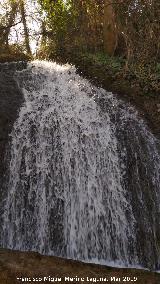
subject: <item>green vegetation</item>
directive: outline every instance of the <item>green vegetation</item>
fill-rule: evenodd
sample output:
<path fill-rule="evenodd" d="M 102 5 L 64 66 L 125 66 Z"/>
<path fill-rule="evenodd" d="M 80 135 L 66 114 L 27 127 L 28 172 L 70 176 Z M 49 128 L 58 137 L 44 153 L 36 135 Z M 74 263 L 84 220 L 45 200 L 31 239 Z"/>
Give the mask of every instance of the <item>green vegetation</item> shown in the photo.
<path fill-rule="evenodd" d="M 116 72 L 115 73 L 120 71 L 123 70 L 124 64 L 125 66 L 125 62 L 124 58 L 121 57 L 109 56 L 105 53 L 103 52 L 93 53 L 89 53 L 85 52 L 87 53 L 80 53 L 82 57 L 83 55 L 84 60 L 87 60 L 93 62 L 94 64 L 102 66 L 107 67 L 107 68 L 112 70 L 112 72 Z"/>
<path fill-rule="evenodd" d="M 27 0 L 3 0 L 0 9 L 3 13 L 0 19 L 0 61 L 10 60 L 16 60 L 26 58 L 31 59 L 31 43 L 34 37 L 38 35 L 36 57 L 42 59 L 57 60 L 61 61 L 68 60 L 72 63 L 80 59 L 87 69 L 87 64 L 94 66 L 97 71 L 98 65 L 103 72 L 104 77 L 109 75 L 112 79 L 117 80 L 117 78 L 130 83 L 131 87 L 137 87 L 147 96 L 159 94 L 160 90 L 160 6 L 159 1 L 133 0 L 122 1 L 122 0 L 113 1 L 109 0 L 88 0 L 84 1 L 80 0 L 57 0 L 53 1 L 47 0 L 39 0 L 35 1 Z M 18 24 L 20 24 L 23 31 L 19 37 L 22 39 L 20 43 L 13 44 L 11 37 L 14 28 L 19 36 Z M 40 30 L 35 32 L 29 27 L 29 23 L 33 17 Z M 35 11 L 27 9 L 32 2 L 34 2 Z"/>
<path fill-rule="evenodd" d="M 110 56 L 103 52 L 92 53 L 86 52 L 75 52 L 71 54 L 69 53 L 64 56 L 59 57 L 54 55 L 53 58 L 60 61 L 64 62 L 68 62 L 76 64 L 77 68 L 79 66 L 85 70 L 89 68 L 95 70 L 95 78 L 99 78 L 100 82 L 106 79 L 112 83 L 120 82 L 120 81 L 128 87 L 132 88 L 132 92 L 136 88 L 141 95 L 148 96 L 157 96 L 160 92 L 160 68 L 158 63 L 155 68 L 152 64 L 145 65 L 141 64 L 133 64 L 126 70 L 125 65 L 126 67 L 126 59 L 122 57 L 116 56 Z M 94 73 L 91 71 L 93 79 L 94 77 Z M 89 70 L 86 72 L 89 73 Z"/>

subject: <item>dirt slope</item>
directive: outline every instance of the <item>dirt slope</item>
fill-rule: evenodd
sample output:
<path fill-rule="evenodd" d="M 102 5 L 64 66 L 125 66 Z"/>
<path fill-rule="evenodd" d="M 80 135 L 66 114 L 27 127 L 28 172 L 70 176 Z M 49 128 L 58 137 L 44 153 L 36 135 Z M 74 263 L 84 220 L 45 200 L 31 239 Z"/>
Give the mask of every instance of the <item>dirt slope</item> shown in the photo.
<path fill-rule="evenodd" d="M 22 252 L 0 249 L 0 284 L 34 283 L 101 283 L 125 283 L 148 284 L 156 284 L 160 283 L 160 274 L 155 273 L 141 270 L 131 269 L 127 269 L 113 268 L 104 266 L 89 264 L 83 264 L 85 263 L 55 257 L 43 256 L 37 253 L 29 252 Z M 75 279 L 68 279 L 73 278 Z"/>

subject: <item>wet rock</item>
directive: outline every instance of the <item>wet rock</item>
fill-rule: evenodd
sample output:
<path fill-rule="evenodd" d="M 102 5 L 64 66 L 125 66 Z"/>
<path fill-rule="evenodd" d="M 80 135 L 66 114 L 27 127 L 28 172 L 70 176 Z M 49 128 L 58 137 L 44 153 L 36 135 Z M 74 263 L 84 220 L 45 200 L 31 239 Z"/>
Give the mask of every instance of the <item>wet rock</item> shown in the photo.
<path fill-rule="evenodd" d="M 0 64 L 0 185 L 1 183 L 0 192 L 0 200 L 1 202 L 2 187 L 3 179 L 5 175 L 6 167 L 5 160 L 4 162 L 5 155 L 9 141 L 9 135 L 11 131 L 13 124 L 17 117 L 19 108 L 23 101 L 23 96 L 15 80 L 14 79 L 14 73 L 16 69 L 16 65 L 15 63 L 13 64 Z M 22 68 L 22 63 L 20 68 L 20 63 L 17 64 L 17 69 Z"/>

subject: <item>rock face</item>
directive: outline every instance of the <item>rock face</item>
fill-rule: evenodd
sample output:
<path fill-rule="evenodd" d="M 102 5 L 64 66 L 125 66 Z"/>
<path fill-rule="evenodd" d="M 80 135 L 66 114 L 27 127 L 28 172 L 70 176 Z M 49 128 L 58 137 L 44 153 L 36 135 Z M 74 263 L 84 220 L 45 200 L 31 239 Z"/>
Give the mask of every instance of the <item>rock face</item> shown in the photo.
<path fill-rule="evenodd" d="M 43 256 L 37 253 L 29 252 L 22 252 L 5 250 L 1 249 L 0 252 L 0 284 L 36 283 L 96 283 L 94 282 L 103 283 L 123 283 L 150 284 L 156 284 L 160 283 L 160 275 L 157 273 L 134 269 L 114 268 L 103 266 L 90 264 L 86 264 L 81 262 L 77 262 L 72 260 L 68 260 L 60 258 L 47 256 Z"/>
<path fill-rule="evenodd" d="M 135 251 L 136 251 L 140 261 L 135 263 L 139 263 L 151 269 L 159 269 L 159 252 L 157 248 L 159 248 L 159 230 L 160 226 L 159 219 L 159 199 L 156 194 L 159 193 L 159 174 L 158 170 L 160 164 L 158 159 L 159 155 L 153 146 L 155 144 L 151 134 L 148 134 L 145 127 L 138 127 L 140 126 L 136 118 L 130 119 L 120 119 L 125 112 L 119 108 L 119 113 L 114 111 L 113 106 L 116 110 L 118 105 L 112 100 L 113 104 L 111 109 L 113 113 L 111 117 L 114 122 L 117 123 L 117 117 L 119 118 L 116 130 L 117 136 L 120 142 L 118 147 L 117 147 L 121 161 L 127 165 L 127 169 L 125 173 L 123 170 L 124 180 L 124 188 L 128 188 L 128 199 L 131 195 L 131 200 L 133 200 L 133 212 L 137 222 L 135 231 L 137 235 L 136 240 L 131 246 L 130 254 L 128 248 L 126 251 L 130 258 L 133 258 Z M 16 277 L 32 277 L 33 282 L 37 282 L 46 283 L 41 280 L 33 280 L 33 277 L 43 277 L 51 275 L 62 278 L 61 283 L 65 283 L 64 277 L 67 275 L 69 277 L 84 277 L 84 281 L 81 281 L 76 278 L 71 283 L 91 282 L 92 283 L 97 281 L 87 280 L 87 277 L 93 278 L 94 277 L 106 277 L 106 273 L 109 276 L 107 283 L 115 282 L 114 277 L 120 277 L 119 283 L 131 281 L 129 280 L 125 280 L 124 276 L 134 277 L 136 274 L 139 280 L 132 278 L 132 282 L 141 283 L 158 283 L 158 276 L 154 274 L 149 274 L 145 272 L 132 270 L 107 269 L 103 267 L 91 265 L 84 265 L 84 264 L 53 257 L 43 257 L 38 254 L 32 253 L 11 252 L 6 250 L 0 250 L 0 284 L 7 283 L 32 282 L 28 280 L 17 279 Z M 20 69 L 25 67 L 23 64 L 19 65 L 9 65 L 5 64 L 0 66 L 0 203 L 4 198 L 7 190 L 3 185 L 7 178 L 7 162 L 5 162 L 5 154 L 7 150 L 7 145 L 9 145 L 9 134 L 18 115 L 18 111 L 23 101 L 23 96 L 14 78 L 14 70 Z M 13 214 L 8 210 L 8 222 L 5 231 L 4 237 L 1 243 L 3 247 L 7 247 L 26 250 L 28 246 L 16 246 L 14 243 L 15 237 L 10 241 L 11 245 L 9 247 L 7 240 L 12 223 L 16 225 L 16 230 L 21 228 L 22 221 L 20 220 L 19 224 L 16 219 L 10 217 L 14 215 L 15 208 L 22 209 L 25 218 L 28 209 L 32 212 L 32 208 L 41 208 L 41 203 L 37 202 L 36 206 L 25 207 L 27 198 L 24 198 L 24 204 L 18 196 L 22 196 L 25 191 L 25 189 L 23 181 L 19 187 L 15 187 L 17 195 L 9 195 L 8 208 L 13 208 Z M 29 225 L 24 234 L 24 227 L 19 234 L 21 236 L 20 240 L 24 238 L 24 241 L 29 240 L 28 250 L 38 250 L 38 249 L 32 246 L 33 242 L 37 241 L 39 237 L 44 240 L 46 236 L 46 232 L 44 229 L 44 236 L 41 230 L 38 231 L 37 228 L 43 228 L 43 221 L 41 226 L 33 227 L 30 221 L 34 221 L 32 214 L 28 214 L 30 218 L 28 223 L 26 220 L 23 224 Z M 44 105 L 47 105 L 47 111 L 49 107 L 54 105 L 54 100 L 47 103 L 47 99 L 51 96 L 46 97 L 46 93 L 42 92 L 42 96 L 37 91 L 37 100 L 35 101 L 36 96 L 34 92 L 34 101 L 35 110 L 38 105 L 38 116 L 35 116 L 35 126 L 30 119 L 28 124 L 17 124 L 20 126 L 17 133 L 21 133 L 21 129 L 25 126 L 32 125 L 37 127 L 38 124 L 36 119 L 42 117 L 42 113 L 41 110 L 44 110 Z M 45 219 L 50 221 L 47 224 L 51 232 L 50 236 L 53 237 L 55 248 L 57 248 L 62 232 L 61 228 L 59 227 L 60 219 L 60 214 L 56 215 L 58 209 L 56 208 L 55 212 L 50 209 L 50 217 Z M 34 138 L 35 127 L 30 127 L 28 132 L 22 132 L 22 136 L 23 140 L 18 138 L 21 137 L 16 134 L 15 137 L 16 144 L 13 144 L 12 151 L 16 154 L 18 148 L 21 140 L 21 144 L 24 140 L 24 149 L 26 149 L 26 142 L 30 140 L 25 138 L 28 137 Z M 28 82 L 24 76 L 24 80 L 28 88 L 32 88 L 38 81 L 43 79 L 40 77 L 40 68 L 38 68 L 36 80 L 28 80 Z M 114 233 L 111 237 L 111 244 L 108 245 L 107 249 L 112 247 L 113 255 L 116 254 L 118 250 L 113 239 Z M 2 204 L 0 212 L 0 242 L 2 239 L 1 234 L 3 231 L 1 227 L 2 226 L 1 217 L 4 211 L 4 204 Z M 101 107 L 101 111 L 107 112 L 107 102 L 99 101 Z M 52 128 L 46 119 L 44 130 L 47 130 L 41 133 L 46 133 L 46 138 L 48 134 L 48 129 L 52 129 Z M 29 144 L 28 149 L 36 153 L 37 148 L 33 151 L 34 147 L 34 139 L 30 139 L 33 143 Z M 57 150 L 60 144 L 59 141 L 59 133 L 55 131 L 53 133 L 57 135 L 55 141 L 57 141 Z M 38 234 L 32 240 L 29 234 L 32 230 Z M 15 176 L 14 167 L 11 167 L 12 181 L 15 181 Z M 47 141 L 51 147 L 47 149 L 51 149 L 51 155 L 53 151 L 52 147 L 53 143 L 52 139 Z M 40 153 L 46 153 L 46 148 L 41 148 L 41 144 L 39 144 Z M 17 156 L 17 160 L 13 159 L 12 164 L 13 166 L 18 164 L 19 156 Z M 58 97 L 63 105 L 64 100 L 60 92 Z M 70 195 L 64 195 L 64 200 L 70 200 Z M 62 181 L 62 177 L 58 174 L 59 181 L 57 178 L 57 184 Z M 36 195 L 40 187 L 38 183 L 38 187 L 34 187 Z M 82 250 L 86 243 L 86 239 L 84 236 L 84 240 L 82 243 Z M 141 204 L 142 202 L 144 215 L 141 216 Z M 72 258 L 72 255 L 59 254 L 59 255 Z M 52 226 L 56 216 L 57 216 L 56 226 Z M 57 207 L 62 208 L 59 206 L 59 199 L 63 203 L 62 200 L 57 198 Z M 93 137 L 88 140 L 85 137 L 86 141 L 94 142 Z M 127 220 L 133 220 L 128 217 L 133 215 L 127 213 Z M 120 128 L 120 122 L 122 125 L 122 131 L 118 131 L 117 128 Z M 108 239 L 108 237 L 102 240 L 105 245 Z M 13 192 L 13 187 L 11 182 L 10 185 L 10 191 Z M 89 102 L 86 99 L 84 104 L 90 106 Z M 39 218 L 40 214 L 36 214 L 36 223 Z M 74 213 L 68 216 L 74 216 L 76 205 L 72 212 Z M 74 168 L 74 160 L 72 159 L 71 167 Z M 126 233 L 124 233 L 124 237 L 122 239 L 126 245 L 125 239 Z M 6 160 L 11 164 L 9 155 Z M 99 117 L 98 113 L 94 120 L 95 122 Z M 40 251 L 47 254 L 47 250 L 39 250 Z M 67 224 L 73 224 L 72 219 L 70 220 Z M 91 225 L 94 234 L 95 236 L 95 228 Z M 55 125 L 55 130 L 59 129 L 56 123 Z M 41 216 L 44 216 L 44 210 L 38 212 L 42 212 Z M 156 163 L 152 164 L 153 156 Z M 79 132 L 75 131 L 76 134 L 79 138 Z M 151 186 L 155 187 L 155 191 L 154 193 Z M 51 126 L 53 126 L 54 121 L 51 120 Z M 107 122 L 102 129 L 106 129 Z M 69 162 L 70 155 L 66 155 Z M 33 180 L 35 178 L 33 166 Z M 29 167 L 33 158 L 28 163 Z M 33 193 L 33 187 L 31 187 L 31 193 Z M 42 199 L 42 207 L 45 204 Z M 120 217 L 123 212 L 120 209 Z M 84 165 L 82 163 L 82 170 L 84 169 Z M 29 118 L 30 112 L 27 109 Z M 60 82 L 60 86 L 65 85 Z M 106 110 L 102 107 L 106 105 Z M 82 200 L 78 195 L 78 200 Z M 59 228 L 60 235 L 57 234 Z M 133 236 L 131 229 L 131 234 L 128 236 Z M 121 244 L 118 239 L 117 244 Z M 26 176 L 24 176 L 24 181 L 26 180 Z M 43 182 L 41 188 L 43 191 Z M 15 157 L 17 155 L 12 155 L 10 156 Z M 30 199 L 33 201 L 34 196 Z M 54 281 L 48 280 L 49 283 Z M 20 85 L 22 81 L 20 77 Z M 108 131 L 105 136 L 107 138 Z M 65 141 L 68 139 L 64 139 L 61 141 Z M 48 128 L 45 128 L 47 123 Z M 49 181 L 46 185 L 49 186 Z M 99 283 L 104 282 L 99 280 Z M 24 116 L 24 123 L 26 120 Z M 101 146 L 99 150 L 103 149 Z M 48 76 L 44 77 L 45 80 Z M 23 154 L 22 157 L 22 163 L 23 161 Z M 39 196 L 42 196 L 40 192 Z M 19 203 L 16 203 L 18 199 Z M 28 238 L 25 238 L 27 234 Z"/>
<path fill-rule="evenodd" d="M 6 173 L 6 164 L 4 160 L 5 153 L 7 150 L 7 146 L 9 142 L 9 133 L 11 132 L 12 126 L 17 116 L 19 108 L 23 101 L 23 96 L 15 80 L 14 79 L 14 71 L 16 64 L 10 64 L 10 65 L 9 69 L 7 64 L 0 64 L 0 185 L 1 183 L 0 192 L 0 201 L 2 197 L 2 187 L 4 177 Z M 20 63 L 19 65 L 17 64 L 20 68 Z M 1 216 L 1 211 L 0 214 Z"/>
<path fill-rule="evenodd" d="M 113 95 L 91 85 L 78 76 L 74 68 L 63 66 L 48 62 L 36 62 L 28 65 L 27 69 L 15 75 L 21 87 L 24 91 L 25 103 L 21 109 L 12 133 L 12 143 L 7 152 L 7 164 L 4 163 L 4 155 L 8 141 L 8 136 L 23 99 L 22 95 L 14 79 L 14 70 L 23 67 L 12 64 L 2 66 L 1 79 L 2 121 L 1 129 L 5 132 L 1 149 L 1 159 L 3 163 L 1 171 L 1 179 L 5 176 L 0 196 L 2 198 L 0 220 L 0 245 L 5 248 L 32 251 L 69 258 L 82 260 L 104 260 L 120 262 L 132 266 L 136 264 L 153 270 L 159 270 L 160 264 L 159 258 L 160 222 L 159 196 L 160 192 L 159 181 L 160 157 L 156 140 L 136 114 L 135 110 L 116 99 Z"/>

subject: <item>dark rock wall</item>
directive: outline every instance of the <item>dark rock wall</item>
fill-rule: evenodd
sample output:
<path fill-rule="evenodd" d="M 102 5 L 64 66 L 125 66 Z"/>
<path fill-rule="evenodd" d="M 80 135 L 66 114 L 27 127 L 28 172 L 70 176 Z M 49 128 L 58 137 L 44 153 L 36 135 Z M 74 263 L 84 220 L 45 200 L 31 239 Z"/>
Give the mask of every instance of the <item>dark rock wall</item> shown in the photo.
<path fill-rule="evenodd" d="M 6 171 L 6 167 L 5 156 L 9 142 L 9 135 L 11 132 L 14 123 L 18 114 L 19 109 L 21 105 L 23 102 L 23 95 L 17 84 L 16 80 L 14 78 L 14 73 L 16 69 L 16 64 L 0 64 L 0 201 L 1 203 L 2 195 L 3 181 L 5 177 Z M 17 63 L 17 67 L 19 70 L 19 66 Z"/>

